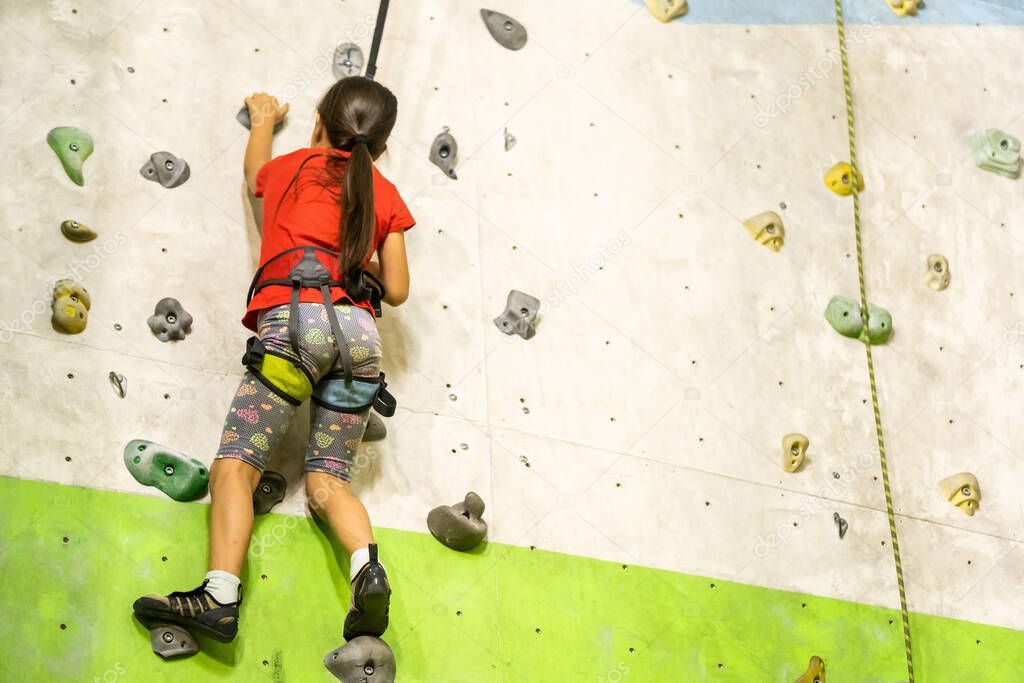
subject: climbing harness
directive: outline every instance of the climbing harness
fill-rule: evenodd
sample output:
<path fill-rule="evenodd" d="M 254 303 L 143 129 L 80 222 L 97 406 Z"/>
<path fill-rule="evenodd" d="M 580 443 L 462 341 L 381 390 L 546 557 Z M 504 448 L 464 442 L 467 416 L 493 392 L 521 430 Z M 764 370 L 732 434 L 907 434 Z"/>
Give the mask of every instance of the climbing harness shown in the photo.
<path fill-rule="evenodd" d="M 884 492 L 899 593 L 908 676 L 908 683 L 914 683 L 914 674 L 911 635 L 904 580 L 887 460 L 884 437 L 874 369 L 871 343 L 868 339 L 868 313 L 869 308 L 866 291 L 863 256 L 858 183 L 853 182 L 852 189 L 855 236 L 860 298 L 861 316 L 863 327 L 862 335 L 866 356 Z M 842 0 L 835 0 L 835 11 L 842 70 L 851 165 L 854 178 L 859 178 L 860 174 L 857 166 L 853 100 L 847 52 L 842 6 Z"/>
<path fill-rule="evenodd" d="M 311 396 L 319 404 L 339 412 L 359 412 L 371 406 L 384 416 L 393 416 L 396 406 L 395 398 L 387 391 L 384 373 L 373 379 L 353 377 L 352 358 L 335 311 L 331 288 L 342 288 L 353 303 L 369 301 L 377 317 L 381 316 L 381 302 L 385 293 L 384 284 L 376 277 L 363 269 L 353 269 L 344 278 L 337 274 L 339 254 L 325 248 L 306 245 L 289 248 L 272 257 L 258 269 L 249 288 L 247 305 L 261 289 L 270 286 L 291 287 L 288 324 L 288 334 L 292 357 L 287 357 L 268 350 L 257 336 L 250 337 L 242 361 L 263 383 L 289 402 L 297 404 Z M 320 291 L 329 323 L 343 366 L 342 374 L 333 373 L 315 383 L 302 362 L 299 341 L 299 297 L 301 289 L 316 289 Z"/>
<path fill-rule="evenodd" d="M 254 336 L 249 339 L 242 361 L 267 387 L 289 402 L 297 404 L 310 397 L 319 405 L 338 412 L 359 412 L 371 407 L 386 417 L 393 416 L 397 402 L 387 390 L 384 373 L 373 379 L 353 377 L 352 358 L 334 308 L 330 288 L 342 288 L 353 303 L 370 302 L 376 317 L 380 317 L 385 288 L 382 281 L 364 269 L 354 268 L 342 277 L 338 272 L 339 253 L 320 247 L 305 245 L 286 249 L 267 260 L 256 272 L 247 294 L 247 305 L 260 290 L 268 286 L 286 286 L 291 288 L 288 325 L 289 344 L 294 357 L 289 358 L 267 350 L 259 338 Z M 343 366 L 342 374 L 333 373 L 315 383 L 301 360 L 299 341 L 299 294 L 302 289 L 318 289 L 321 293 L 331 329 Z M 381 0 L 366 69 L 366 78 L 372 80 L 376 72 L 376 63 L 390 0 Z"/>

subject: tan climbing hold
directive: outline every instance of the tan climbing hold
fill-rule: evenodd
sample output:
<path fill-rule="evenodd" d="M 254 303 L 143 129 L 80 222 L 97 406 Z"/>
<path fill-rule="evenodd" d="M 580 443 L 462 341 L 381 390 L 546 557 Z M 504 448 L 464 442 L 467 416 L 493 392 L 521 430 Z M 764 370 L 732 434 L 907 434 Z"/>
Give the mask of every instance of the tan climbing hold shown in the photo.
<path fill-rule="evenodd" d="M 785 471 L 791 473 L 797 472 L 802 466 L 806 456 L 806 452 L 809 446 L 809 439 L 805 435 L 798 433 L 792 433 L 784 436 L 782 442 L 782 466 Z"/>
<path fill-rule="evenodd" d="M 930 254 L 927 260 L 927 270 L 924 277 L 924 281 L 929 288 L 938 291 L 946 290 L 950 283 L 950 278 L 949 265 L 947 259 L 943 256 L 939 254 Z"/>
<path fill-rule="evenodd" d="M 53 292 L 52 315 L 52 326 L 58 331 L 69 334 L 76 334 L 82 332 L 87 324 L 89 310 L 91 306 L 91 299 L 85 288 L 69 277 L 56 282 Z"/>
<path fill-rule="evenodd" d="M 688 0 L 646 0 L 646 6 L 650 13 L 660 21 L 666 23 L 686 13 L 688 9 Z"/>
<path fill-rule="evenodd" d="M 846 162 L 838 162 L 827 171 L 823 179 L 826 186 L 835 193 L 841 196 L 848 196 L 852 194 L 853 188 L 851 180 L 855 175 L 850 164 Z M 863 174 L 857 172 L 857 188 L 858 192 L 862 192 L 865 187 L 863 179 Z"/>
<path fill-rule="evenodd" d="M 811 656 L 807 671 L 794 682 L 796 683 L 825 683 L 825 665 L 823 660 L 817 656 Z"/>
<path fill-rule="evenodd" d="M 973 474 L 966 472 L 962 472 L 947 477 L 939 482 L 940 491 L 949 501 L 969 516 L 973 516 L 980 504 L 981 497 L 979 483 Z"/>
<path fill-rule="evenodd" d="M 913 16 L 917 15 L 918 8 L 921 3 L 921 0 L 888 0 L 888 6 L 897 16 Z"/>
<path fill-rule="evenodd" d="M 756 215 L 744 221 L 743 224 L 750 236 L 758 242 L 775 252 L 779 252 L 784 243 L 785 233 L 784 227 L 781 217 L 773 211 L 768 211 Z"/>

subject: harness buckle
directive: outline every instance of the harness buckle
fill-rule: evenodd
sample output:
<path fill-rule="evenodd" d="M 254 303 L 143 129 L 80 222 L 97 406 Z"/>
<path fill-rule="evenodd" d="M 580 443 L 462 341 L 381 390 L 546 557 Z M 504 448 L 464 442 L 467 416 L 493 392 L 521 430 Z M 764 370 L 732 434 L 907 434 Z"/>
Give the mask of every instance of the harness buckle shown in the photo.
<path fill-rule="evenodd" d="M 246 340 L 246 349 L 242 359 L 242 364 L 247 367 L 254 366 L 259 366 L 265 355 L 265 348 L 261 340 L 256 336 L 252 336 Z"/>
<path fill-rule="evenodd" d="M 372 406 L 375 411 L 386 417 L 390 417 L 395 414 L 397 406 L 397 400 L 387 389 L 387 383 L 385 380 L 385 375 L 382 371 L 379 376 L 379 386 Z"/>
<path fill-rule="evenodd" d="M 346 275 L 346 292 L 354 302 L 360 302 L 369 301 L 376 317 L 381 317 L 382 313 L 381 303 L 385 293 L 384 285 L 380 280 L 365 270 L 359 269 L 354 269 Z"/>
<path fill-rule="evenodd" d="M 322 285 L 330 282 L 330 272 L 320 261 L 312 249 L 306 249 L 299 261 L 292 269 L 289 274 L 289 278 L 295 287 L 312 287 L 318 288 Z"/>

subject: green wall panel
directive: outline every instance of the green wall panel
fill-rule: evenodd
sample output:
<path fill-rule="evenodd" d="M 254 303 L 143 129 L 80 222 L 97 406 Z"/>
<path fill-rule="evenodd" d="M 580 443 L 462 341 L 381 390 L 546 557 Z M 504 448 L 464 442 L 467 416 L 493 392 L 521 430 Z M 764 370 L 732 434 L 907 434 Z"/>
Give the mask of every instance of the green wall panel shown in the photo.
<path fill-rule="evenodd" d="M 388 640 L 398 657 L 400 682 L 571 681 L 618 682 L 705 681 L 793 681 L 814 653 L 826 659 L 830 683 L 893 682 L 906 677 L 898 611 L 706 578 L 492 543 L 471 554 L 452 553 L 424 534 L 378 528 L 378 541 L 395 590 Z M 131 617 L 131 603 L 139 594 L 193 588 L 205 573 L 207 505 L 8 478 L 0 480 L 0 681 L 330 681 L 321 656 L 341 643 L 341 626 L 347 604 L 347 558 L 310 519 L 274 514 L 259 518 L 244 580 L 246 594 L 237 641 L 226 645 L 202 639 L 200 655 L 167 663 L 151 653 L 146 631 Z M 1024 632 L 914 614 L 912 618 L 920 681 L 957 681 L 968 671 L 980 681 L 1024 681 Z"/>

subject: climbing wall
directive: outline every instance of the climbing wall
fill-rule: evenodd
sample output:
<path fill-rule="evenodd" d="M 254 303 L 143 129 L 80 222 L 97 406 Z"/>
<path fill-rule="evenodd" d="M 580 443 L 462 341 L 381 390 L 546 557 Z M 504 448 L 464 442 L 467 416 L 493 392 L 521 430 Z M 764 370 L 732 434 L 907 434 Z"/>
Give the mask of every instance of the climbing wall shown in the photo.
<path fill-rule="evenodd" d="M 398 659 L 399 681 L 793 681 L 820 655 L 832 681 L 906 681 L 902 631 L 863 345 L 834 333 L 822 315 L 832 295 L 858 296 L 852 205 L 821 182 L 827 168 L 850 157 L 832 2 L 692 1 L 688 14 L 664 25 L 631 0 L 588 3 L 496 2 L 530 31 L 525 48 L 506 51 L 487 33 L 477 7 L 453 0 L 394 1 L 387 22 L 377 76 L 399 97 L 399 122 L 379 167 L 398 187 L 419 224 L 407 234 L 412 274 L 411 300 L 380 319 L 388 381 L 400 402 L 385 439 L 363 447 L 355 485 L 371 513 L 395 590 L 389 641 Z M 316 100 L 331 83 L 334 46 L 351 41 L 368 51 L 378 4 L 370 0 L 293 3 L 166 0 L 26 3 L 0 0 L 0 150 L 0 240 L 0 392 L 0 577 L 0 680 L 332 680 L 319 659 L 341 642 L 347 561 L 305 512 L 298 433 L 271 464 L 290 479 L 287 498 L 256 524 L 238 641 L 175 663 L 157 659 L 129 607 L 139 594 L 193 587 L 205 570 L 206 500 L 182 504 L 138 483 L 122 464 L 122 448 L 134 438 L 157 440 L 209 464 L 242 369 L 244 295 L 258 256 L 259 236 L 240 168 L 247 133 L 234 118 L 244 95 L 264 89 L 291 103 L 287 125 L 274 137 L 277 154 L 308 145 Z M 965 135 L 993 127 L 1024 138 L 1024 99 L 1017 74 L 1024 9 L 1011 0 L 929 0 L 916 17 L 895 17 L 884 0 L 845 2 L 857 128 L 866 280 L 870 300 L 892 312 L 894 335 L 874 352 L 919 680 L 1024 680 L 1024 517 L 1018 409 L 1024 399 L 1024 184 L 976 168 Z M 473 490 L 485 499 L 489 543 L 470 554 L 449 552 L 426 533 L 426 513 Z M 72 337 L 50 326 L 51 290 L 64 276 L 76 279 L 92 295 L 87 329 Z M 45 140 L 58 125 L 81 128 L 96 141 L 80 187 L 72 183 Z M 504 336 L 493 324 L 512 288 L 542 300 L 536 337 Z M 163 297 L 176 297 L 195 320 L 186 340 L 162 343 L 146 323 Z M 938 481 L 961 471 L 976 475 L 983 499 L 970 517 L 940 494 Z M 160 150 L 189 163 L 190 178 L 174 189 L 146 179 L 139 170 Z M 785 224 L 785 243 L 777 254 L 750 238 L 741 221 L 774 210 Z M 455 180 L 427 160 L 432 142 L 445 126 L 459 143 Z M 806 434 L 811 444 L 799 472 L 783 471 L 780 443 L 786 433 Z M 949 261 L 949 289 L 934 292 L 924 284 L 927 257 L 935 252 Z M 58 228 L 68 218 L 92 227 L 98 239 L 74 244 Z M 124 399 L 109 384 L 111 370 L 128 380 Z M 833 514 L 849 524 L 840 540 Z"/>

